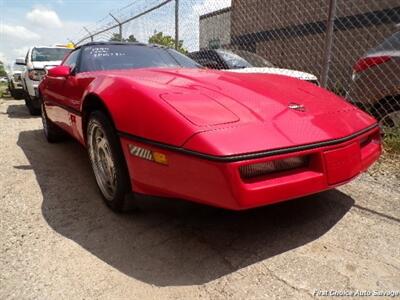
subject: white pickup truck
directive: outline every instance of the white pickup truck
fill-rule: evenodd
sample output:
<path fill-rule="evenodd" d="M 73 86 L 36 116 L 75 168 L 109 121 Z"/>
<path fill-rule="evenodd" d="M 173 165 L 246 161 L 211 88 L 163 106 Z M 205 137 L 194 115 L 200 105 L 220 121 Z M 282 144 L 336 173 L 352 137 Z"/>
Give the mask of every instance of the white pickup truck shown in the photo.
<path fill-rule="evenodd" d="M 24 99 L 24 91 L 21 79 L 21 75 L 24 70 L 24 66 L 20 65 L 25 63 L 24 62 L 24 58 L 17 58 L 16 60 L 10 69 L 8 73 L 8 87 L 12 97 L 15 99 Z"/>
<path fill-rule="evenodd" d="M 24 89 L 25 91 L 25 103 L 31 115 L 36 115 L 40 114 L 40 104 L 38 92 L 38 86 L 45 74 L 45 68 L 50 68 L 59 65 L 63 59 L 63 58 L 72 50 L 66 47 L 54 46 L 55 47 L 41 46 L 34 46 L 29 49 L 26 55 L 24 65 L 26 66 L 21 75 Z"/>

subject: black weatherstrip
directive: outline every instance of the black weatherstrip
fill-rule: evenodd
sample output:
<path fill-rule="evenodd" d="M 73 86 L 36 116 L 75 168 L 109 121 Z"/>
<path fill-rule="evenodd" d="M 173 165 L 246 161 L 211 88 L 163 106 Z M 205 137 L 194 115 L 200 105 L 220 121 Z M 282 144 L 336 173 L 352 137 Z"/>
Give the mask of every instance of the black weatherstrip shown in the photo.
<path fill-rule="evenodd" d="M 328 146 L 339 144 L 348 141 L 357 137 L 379 126 L 375 124 L 351 135 L 341 138 L 322 142 L 291 147 L 258 152 L 226 156 L 219 156 L 211 155 L 167 144 L 151 140 L 133 135 L 124 132 L 118 131 L 118 135 L 123 138 L 129 139 L 135 141 L 153 146 L 163 149 L 177 152 L 188 155 L 194 156 L 205 159 L 213 161 L 222 162 L 234 162 L 239 161 L 259 158 L 282 154 L 313 149 Z"/>

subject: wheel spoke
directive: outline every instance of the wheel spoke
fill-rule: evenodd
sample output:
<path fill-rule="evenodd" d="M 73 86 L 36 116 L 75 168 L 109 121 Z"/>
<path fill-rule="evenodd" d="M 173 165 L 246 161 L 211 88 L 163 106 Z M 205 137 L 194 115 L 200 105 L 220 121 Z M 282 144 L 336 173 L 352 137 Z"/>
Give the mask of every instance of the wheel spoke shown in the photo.
<path fill-rule="evenodd" d="M 89 144 L 88 146 L 93 168 L 95 174 L 96 180 L 103 194 L 107 200 L 111 200 L 115 192 L 117 183 L 116 179 L 116 175 L 114 163 L 112 155 L 107 137 L 105 133 L 99 124 L 95 123 L 90 126 L 88 138 Z"/>

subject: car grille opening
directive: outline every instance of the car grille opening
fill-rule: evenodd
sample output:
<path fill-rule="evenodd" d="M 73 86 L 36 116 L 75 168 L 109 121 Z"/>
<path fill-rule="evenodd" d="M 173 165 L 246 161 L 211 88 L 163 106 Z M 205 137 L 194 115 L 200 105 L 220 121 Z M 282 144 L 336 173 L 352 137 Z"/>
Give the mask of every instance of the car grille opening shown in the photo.
<path fill-rule="evenodd" d="M 267 175 L 280 172 L 292 170 L 305 167 L 308 165 L 309 160 L 309 156 L 297 156 L 283 159 L 264 162 L 254 164 L 244 165 L 239 167 L 240 174 L 243 179 L 250 179 Z"/>

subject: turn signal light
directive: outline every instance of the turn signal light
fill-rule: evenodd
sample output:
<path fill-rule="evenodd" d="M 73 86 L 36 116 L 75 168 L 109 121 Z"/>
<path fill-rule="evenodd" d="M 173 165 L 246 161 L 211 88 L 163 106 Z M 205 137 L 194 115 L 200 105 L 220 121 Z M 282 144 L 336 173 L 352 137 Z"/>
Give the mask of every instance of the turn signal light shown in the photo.
<path fill-rule="evenodd" d="M 128 145 L 129 151 L 132 156 L 134 156 L 147 160 L 155 162 L 160 164 L 167 165 L 168 165 L 168 161 L 167 156 L 163 153 L 155 151 L 141 147 L 131 144 Z"/>

